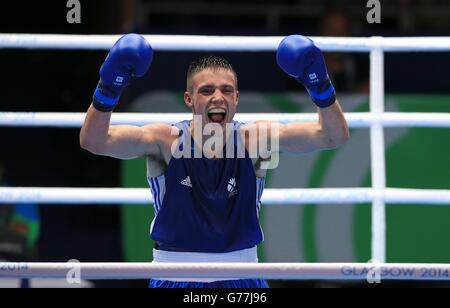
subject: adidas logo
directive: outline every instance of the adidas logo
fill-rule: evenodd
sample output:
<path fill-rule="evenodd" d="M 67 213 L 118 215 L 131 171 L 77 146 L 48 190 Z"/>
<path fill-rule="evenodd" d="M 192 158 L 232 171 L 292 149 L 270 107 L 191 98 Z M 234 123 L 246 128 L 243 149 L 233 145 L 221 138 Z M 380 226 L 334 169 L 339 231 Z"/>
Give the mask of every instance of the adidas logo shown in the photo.
<path fill-rule="evenodd" d="M 192 185 L 189 175 L 187 178 L 181 181 L 181 184 L 185 186 L 192 187 Z"/>

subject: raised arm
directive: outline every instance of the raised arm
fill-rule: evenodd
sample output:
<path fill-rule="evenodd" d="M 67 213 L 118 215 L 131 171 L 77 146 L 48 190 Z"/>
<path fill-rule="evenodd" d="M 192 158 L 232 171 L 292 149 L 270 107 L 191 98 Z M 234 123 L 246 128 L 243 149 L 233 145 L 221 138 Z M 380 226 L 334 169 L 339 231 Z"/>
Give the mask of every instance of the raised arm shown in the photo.
<path fill-rule="evenodd" d="M 146 155 L 151 155 L 159 153 L 159 136 L 164 135 L 166 131 L 170 131 L 170 127 L 166 125 L 150 125 L 142 127 L 125 125 L 115 126 L 110 125 L 111 115 L 120 98 L 122 91 L 134 77 L 141 77 L 146 73 L 152 61 L 153 53 L 151 46 L 143 37 L 135 34 L 128 34 L 119 39 L 110 52 L 100 70 L 100 80 L 93 97 L 93 102 L 88 110 L 85 121 L 80 133 L 80 143 L 81 147 L 95 154 L 109 156 L 124 159 L 129 159 Z"/>
<path fill-rule="evenodd" d="M 297 153 L 309 152 L 318 150 L 334 148 L 344 143 L 350 136 L 347 124 L 341 107 L 336 98 L 336 92 L 328 76 L 326 65 L 321 50 L 309 38 L 299 35 L 292 35 L 283 39 L 280 44 L 277 51 L 277 62 L 281 69 L 287 74 L 293 77 L 299 82 L 304 85 L 314 103 L 318 106 L 319 121 L 315 123 L 290 123 L 286 125 L 282 125 L 279 132 L 280 144 L 280 150 Z"/>
<path fill-rule="evenodd" d="M 284 124 L 263 121 L 255 124 L 246 126 L 247 131 L 257 130 L 259 143 L 263 144 L 262 139 L 267 138 L 272 145 L 268 151 L 264 152 L 264 147 L 259 147 L 262 158 L 275 152 L 287 152 L 297 154 L 335 148 L 346 142 L 349 138 L 349 130 L 341 107 L 336 97 L 335 90 L 328 76 L 326 67 L 321 50 L 308 38 L 298 35 L 292 35 L 285 38 L 280 44 L 277 51 L 277 63 L 283 71 L 304 85 L 318 109 L 319 121 L 315 122 L 294 123 Z"/>
<path fill-rule="evenodd" d="M 171 129 L 169 125 L 161 124 L 146 125 L 142 127 L 127 125 L 110 125 L 111 112 L 106 113 L 96 110 L 92 105 L 88 110 L 85 121 L 80 133 L 80 143 L 81 147 L 96 155 L 108 156 L 120 159 L 131 159 L 144 156 L 153 156 L 161 154 L 162 142 L 170 135 Z"/>
<path fill-rule="evenodd" d="M 318 106 L 319 121 L 315 123 L 290 123 L 286 125 L 282 125 L 279 132 L 280 150 L 296 153 L 300 153 L 314 151 L 324 149 L 334 148 L 344 143 L 349 137 L 349 132 L 347 124 L 340 105 L 336 98 L 335 90 L 329 78 L 324 59 L 321 51 L 309 38 L 298 35 L 291 35 L 282 40 L 277 51 L 277 60 L 278 64 L 283 71 L 305 86 L 313 101 Z"/>

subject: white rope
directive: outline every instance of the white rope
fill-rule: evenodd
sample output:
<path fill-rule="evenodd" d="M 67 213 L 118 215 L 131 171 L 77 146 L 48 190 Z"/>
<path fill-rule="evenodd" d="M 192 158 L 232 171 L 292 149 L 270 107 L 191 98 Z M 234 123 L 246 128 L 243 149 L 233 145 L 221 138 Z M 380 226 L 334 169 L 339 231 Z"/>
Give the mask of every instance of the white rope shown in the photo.
<path fill-rule="evenodd" d="M 145 35 L 146 39 L 150 42 L 155 50 L 168 51 L 275 51 L 283 37 L 247 36 L 211 36 L 189 35 Z M 368 52 L 374 47 L 378 47 L 386 51 L 404 52 L 409 51 L 450 51 L 450 37 L 411 37 L 369 38 L 361 37 L 357 38 L 351 37 L 310 37 L 325 51 L 345 51 Z M 83 49 L 92 50 L 101 49 L 108 50 L 116 42 L 120 35 L 67 35 L 45 34 L 0 34 L 0 48 L 56 49 Z"/>
<path fill-rule="evenodd" d="M 145 188 L 46 188 L 0 187 L 0 203 L 30 203 L 53 204 L 147 204 L 152 202 L 150 190 Z M 368 203 L 377 197 L 376 191 L 371 188 L 316 188 L 312 189 L 265 189 L 262 198 L 262 204 L 279 205 L 295 205 L 308 203 L 321 204 L 337 204 L 360 203 Z M 450 190 L 401 189 L 391 188 L 387 188 L 382 195 L 386 203 L 405 204 L 417 204 L 450 205 Z"/>
<path fill-rule="evenodd" d="M 345 116 L 349 126 L 352 128 L 364 128 L 369 127 L 374 123 L 380 123 L 385 127 L 437 127 L 450 128 L 450 113 L 407 113 L 385 112 L 380 118 L 370 113 L 346 113 Z M 50 113 L 18 112 L 0 112 L 0 126 L 21 127 L 47 127 L 78 128 L 82 126 L 86 115 L 85 113 Z M 142 125 L 154 123 L 161 123 L 172 124 L 184 120 L 192 118 L 192 114 L 188 113 L 113 113 L 111 123 L 114 125 L 119 124 Z M 317 113 L 306 113 L 302 114 L 296 113 L 283 114 L 283 113 L 242 113 L 235 116 L 236 120 L 246 123 L 250 123 L 260 120 L 269 120 L 283 123 L 313 121 L 317 121 L 318 117 Z"/>
<path fill-rule="evenodd" d="M 0 263 L 0 278 L 72 278 L 77 275 L 82 279 L 133 279 L 166 278 L 245 278 L 307 280 L 364 280 L 374 283 L 378 280 L 449 280 L 450 264 L 426 264 L 346 263 L 16 263 L 15 263 Z"/>

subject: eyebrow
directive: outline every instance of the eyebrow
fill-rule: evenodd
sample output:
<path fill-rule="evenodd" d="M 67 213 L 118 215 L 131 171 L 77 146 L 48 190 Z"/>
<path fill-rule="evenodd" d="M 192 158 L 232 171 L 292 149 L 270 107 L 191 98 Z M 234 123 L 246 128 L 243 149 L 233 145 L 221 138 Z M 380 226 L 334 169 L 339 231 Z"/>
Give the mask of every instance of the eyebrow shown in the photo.
<path fill-rule="evenodd" d="M 218 87 L 219 88 L 231 89 L 235 90 L 235 86 L 229 84 L 225 84 Z M 215 88 L 217 87 L 211 84 L 207 84 L 207 85 L 200 86 L 198 89 L 200 90 L 205 89 L 211 88 Z"/>

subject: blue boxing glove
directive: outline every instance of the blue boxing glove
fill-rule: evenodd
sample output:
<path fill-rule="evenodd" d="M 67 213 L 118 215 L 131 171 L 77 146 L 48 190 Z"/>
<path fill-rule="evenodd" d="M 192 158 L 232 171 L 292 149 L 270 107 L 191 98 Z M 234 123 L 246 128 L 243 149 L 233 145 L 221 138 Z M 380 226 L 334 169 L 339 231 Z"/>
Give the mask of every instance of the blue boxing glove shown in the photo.
<path fill-rule="evenodd" d="M 153 52 L 152 48 L 145 38 L 137 34 L 127 34 L 120 38 L 111 49 L 100 70 L 100 80 L 93 96 L 93 106 L 98 110 L 104 112 L 111 112 L 117 105 L 124 88 L 128 86 L 132 78 L 144 76 L 151 64 L 153 57 Z"/>
<path fill-rule="evenodd" d="M 291 76 L 304 85 L 315 104 L 322 109 L 335 103 L 336 99 L 336 93 L 327 73 L 325 62 L 321 50 L 309 38 L 299 35 L 290 35 L 283 39 L 280 44 L 277 51 L 277 63 L 284 72 Z"/>

